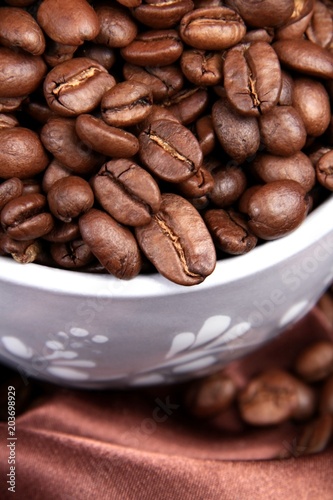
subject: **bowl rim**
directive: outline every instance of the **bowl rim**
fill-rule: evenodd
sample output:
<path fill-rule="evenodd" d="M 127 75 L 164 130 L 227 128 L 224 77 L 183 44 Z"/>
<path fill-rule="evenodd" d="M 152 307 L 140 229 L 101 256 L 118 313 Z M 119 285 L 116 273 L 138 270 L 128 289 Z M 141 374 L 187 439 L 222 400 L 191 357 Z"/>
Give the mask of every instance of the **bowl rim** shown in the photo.
<path fill-rule="evenodd" d="M 130 280 L 121 280 L 109 274 L 91 274 L 65 269 L 53 268 L 33 263 L 23 265 L 8 257 L 0 257 L 0 282 L 56 293 L 79 296 L 91 296 L 103 298 L 134 299 L 152 297 L 176 295 L 186 293 L 198 293 L 248 277 L 290 258 L 331 233 L 332 239 L 329 243 L 333 259 L 333 225 L 323 225 L 322 220 L 329 220 L 333 213 L 333 193 L 327 199 L 312 211 L 298 228 L 288 235 L 272 241 L 265 242 L 244 255 L 235 256 L 217 261 L 216 267 L 212 274 L 201 283 L 193 286 L 184 286 L 173 283 L 157 273 L 147 275 L 141 274 Z"/>

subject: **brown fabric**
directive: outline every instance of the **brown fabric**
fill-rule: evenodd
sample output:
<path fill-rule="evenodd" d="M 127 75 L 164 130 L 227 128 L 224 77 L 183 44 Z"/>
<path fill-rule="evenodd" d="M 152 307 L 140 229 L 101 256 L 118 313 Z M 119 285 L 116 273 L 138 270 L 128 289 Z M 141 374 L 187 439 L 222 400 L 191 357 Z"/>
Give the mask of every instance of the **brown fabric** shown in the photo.
<path fill-rule="evenodd" d="M 308 499 L 333 500 L 333 446 L 319 455 L 300 457 L 297 448 L 298 427 L 291 423 L 263 430 L 252 430 L 243 426 L 235 407 L 223 415 L 209 421 L 200 421 L 190 417 L 184 407 L 181 386 L 151 388 L 147 390 L 117 391 L 78 391 L 30 381 L 32 388 L 30 405 L 17 417 L 16 472 L 16 494 L 8 492 L 5 478 L 8 471 L 6 443 L 7 423 L 0 422 L 1 447 L 0 486 L 0 499 L 10 498 L 42 500 L 108 500 L 175 500 L 245 500 Z M 316 307 L 308 316 L 259 351 L 227 367 L 236 378 L 240 387 L 254 374 L 268 367 L 277 366 L 289 367 L 301 347 L 318 338 L 333 338 L 333 330 L 320 310 Z M 291 453 L 291 459 L 281 459 L 287 453 Z"/>

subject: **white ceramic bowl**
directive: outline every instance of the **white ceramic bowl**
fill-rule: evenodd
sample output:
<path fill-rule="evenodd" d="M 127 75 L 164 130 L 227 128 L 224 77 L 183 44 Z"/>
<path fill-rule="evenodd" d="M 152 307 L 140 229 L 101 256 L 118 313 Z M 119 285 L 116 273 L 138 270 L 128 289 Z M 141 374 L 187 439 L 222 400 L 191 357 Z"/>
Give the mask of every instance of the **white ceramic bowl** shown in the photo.
<path fill-rule="evenodd" d="M 94 275 L 55 269 L 33 264 L 22 265 L 8 258 L 0 258 L 0 360 L 18 370 L 24 378 L 32 377 L 74 387 L 88 388 L 125 387 L 177 382 L 216 371 L 229 362 L 244 355 L 275 336 L 283 329 L 306 314 L 333 280 L 333 195 L 328 200 L 311 213 L 301 227 L 287 237 L 261 245 L 246 255 L 219 261 L 213 274 L 201 284 L 193 287 L 184 287 L 171 283 L 159 275 L 139 276 L 131 281 L 121 281 L 109 275 Z"/>

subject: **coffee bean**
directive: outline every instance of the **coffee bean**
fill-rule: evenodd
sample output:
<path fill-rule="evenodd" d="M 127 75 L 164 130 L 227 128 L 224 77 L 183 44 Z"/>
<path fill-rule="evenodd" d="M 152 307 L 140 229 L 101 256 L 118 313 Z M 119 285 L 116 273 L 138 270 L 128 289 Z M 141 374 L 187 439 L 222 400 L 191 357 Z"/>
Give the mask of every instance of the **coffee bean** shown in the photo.
<path fill-rule="evenodd" d="M 179 32 L 182 39 L 186 44 L 196 49 L 209 50 L 222 50 L 237 44 L 242 39 L 246 32 L 246 27 L 241 17 L 232 9 L 225 7 L 212 7 L 208 8 L 197 9 L 184 15 L 180 23 Z"/>
<path fill-rule="evenodd" d="M 207 90 L 205 88 L 197 87 L 187 89 L 183 89 L 174 95 L 162 102 L 162 105 L 168 108 L 180 122 L 184 125 L 190 124 L 199 118 L 205 111 L 209 102 L 209 98 Z"/>
<path fill-rule="evenodd" d="M 43 237 L 44 240 L 55 243 L 66 243 L 80 238 L 80 233 L 78 223 L 77 221 L 73 222 L 73 221 L 64 223 L 59 220 L 55 220 L 55 223 L 53 229 Z"/>
<path fill-rule="evenodd" d="M 301 0 L 303 1 L 294 2 L 294 9 L 292 14 L 285 24 L 275 30 L 275 39 L 297 39 L 302 38 L 307 28 L 312 17 L 315 3 L 314 0 Z"/>
<path fill-rule="evenodd" d="M 96 13 L 86 0 L 44 0 L 39 6 L 37 13 L 37 22 L 46 34 L 53 40 L 58 43 L 76 46 L 80 45 L 86 40 L 93 40 L 98 35 L 100 27 L 98 18 Z"/>
<path fill-rule="evenodd" d="M 286 23 L 293 13 L 294 7 L 294 0 L 281 0 L 278 4 L 273 0 L 263 0 L 259 2 L 256 0 L 226 0 L 226 4 L 235 9 L 249 26 L 258 27 L 277 27 Z"/>
<path fill-rule="evenodd" d="M 194 175 L 202 164 L 202 151 L 195 137 L 190 131 L 180 124 L 169 120 L 161 120 L 153 123 L 139 135 L 140 151 L 140 156 L 141 160 L 146 167 L 161 179 L 171 182 L 181 182 Z"/>
<path fill-rule="evenodd" d="M 12 50 L 6 47 L 0 47 L 0 94 L 1 98 L 17 98 L 21 96 L 27 95 L 35 91 L 42 81 L 47 69 L 46 65 L 40 56 L 35 56 L 21 52 Z M 1 111 L 5 111 L 3 108 Z"/>
<path fill-rule="evenodd" d="M 257 237 L 253 234 L 251 232 L 247 224 L 245 217 L 231 209 L 227 210 L 219 209 L 211 209 L 206 211 L 203 217 L 206 224 L 212 236 L 215 245 L 225 253 L 235 255 L 240 255 L 248 252 L 256 246 L 257 242 Z"/>
<path fill-rule="evenodd" d="M 63 243 L 52 243 L 50 247 L 50 252 L 52 257 L 57 264 L 62 267 L 70 269 L 73 268 L 79 268 L 84 266 L 90 263 L 94 258 L 94 256 L 90 249 L 88 245 L 84 243 L 81 239 L 77 239 L 72 241 Z"/>
<path fill-rule="evenodd" d="M 133 235 L 127 228 L 123 227 L 118 223 L 109 215 L 102 211 L 92 208 L 85 214 L 80 217 L 79 222 L 80 231 L 84 242 L 89 246 L 92 252 L 108 272 L 122 279 L 129 279 L 133 278 L 140 272 L 142 260 L 138 246 Z"/>
<path fill-rule="evenodd" d="M 141 23 L 154 29 L 161 29 L 174 27 L 186 13 L 192 10 L 194 6 L 193 2 L 190 0 L 168 0 L 168 2 L 164 2 L 163 0 L 153 0 L 134 8 L 132 12 L 136 19 Z"/>
<path fill-rule="evenodd" d="M 180 192 L 184 197 L 189 198 L 199 198 L 211 192 L 214 186 L 214 179 L 211 173 L 204 167 L 200 167 L 198 171 L 193 175 L 189 178 L 182 182 L 178 183 L 178 188 Z"/>
<path fill-rule="evenodd" d="M 220 143 L 226 153 L 238 163 L 242 163 L 257 152 L 260 144 L 260 136 L 258 123 L 256 118 L 251 116 L 243 116 L 238 114 L 229 101 L 225 98 L 221 98 L 214 103 L 212 109 L 212 117 L 215 132 Z"/>
<path fill-rule="evenodd" d="M 128 45 L 120 50 L 121 55 L 127 62 L 141 66 L 165 66 L 174 63 L 181 55 L 183 49 L 183 45 L 176 30 L 151 30 L 140 34 Z"/>
<path fill-rule="evenodd" d="M 304 380 L 312 382 L 324 379 L 333 372 L 333 343 L 329 341 L 318 341 L 305 349 L 300 353 L 295 362 L 295 370 Z"/>
<path fill-rule="evenodd" d="M 130 160 L 121 159 L 107 162 L 91 180 L 92 187 L 98 201 L 104 209 L 120 223 L 131 226 L 137 226 L 144 225 L 150 222 L 151 216 L 159 210 L 161 203 L 161 194 L 157 183 L 149 173 Z"/>
<path fill-rule="evenodd" d="M 308 26 L 305 33 L 308 39 L 314 43 L 322 47 L 329 47 L 330 43 L 332 39 L 333 27 L 333 20 L 329 10 L 323 2 L 319 1 L 315 1 L 314 6 L 313 15 L 312 15 Z"/>
<path fill-rule="evenodd" d="M 71 59 L 77 50 L 77 46 L 63 44 L 49 39 L 47 39 L 46 49 L 43 55 L 45 61 L 49 66 L 54 67 L 62 63 Z"/>
<path fill-rule="evenodd" d="M 0 129 L 0 141 L 1 145 L 0 152 L 0 177 L 7 180 L 11 177 L 17 177 L 21 179 L 28 178 L 43 171 L 46 167 L 48 163 L 48 157 L 39 138 L 37 133 L 27 128 L 18 127 Z"/>
<path fill-rule="evenodd" d="M 109 47 L 102 45 L 91 43 L 86 42 L 84 45 L 80 46 L 76 53 L 77 57 L 83 57 L 95 60 L 107 70 L 109 71 L 116 62 L 116 57 L 115 50 Z"/>
<path fill-rule="evenodd" d="M 320 158 L 316 165 L 316 173 L 317 179 L 323 186 L 333 192 L 333 151 L 329 151 Z"/>
<path fill-rule="evenodd" d="M 293 180 L 280 180 L 271 182 L 262 186 L 251 195 L 248 202 L 247 214 L 249 218 L 248 224 L 252 232 L 260 238 L 267 240 L 275 239 L 288 234 L 298 227 L 306 217 L 309 206 L 309 202 L 302 186 Z"/>
<path fill-rule="evenodd" d="M 101 103 L 102 117 L 105 122 L 110 125 L 120 127 L 126 127 L 134 125 L 143 120 L 149 115 L 153 101 L 152 93 L 147 85 L 137 82 L 126 81 L 119 83 L 105 93 Z"/>
<path fill-rule="evenodd" d="M 126 158 L 134 156 L 139 150 L 139 143 L 136 136 L 125 130 L 107 125 L 103 120 L 87 114 L 83 114 L 77 117 L 75 125 L 75 129 L 78 136 L 86 145 L 95 151 L 107 156 L 114 157 Z"/>
<path fill-rule="evenodd" d="M 198 119 L 195 124 L 195 134 L 197 138 L 203 154 L 205 156 L 209 154 L 214 150 L 216 143 L 214 130 L 213 123 L 211 115 L 205 115 Z"/>
<path fill-rule="evenodd" d="M 41 194 L 27 194 L 14 199 L 7 203 L 1 212 L 1 224 L 3 228 L 9 236 L 17 240 L 22 241 L 38 238 L 48 233 L 53 227 L 54 223 L 52 215 L 47 212 L 47 205 L 45 196 Z"/>
<path fill-rule="evenodd" d="M 12 238 L 6 233 L 0 230 L 0 255 L 10 255 L 17 262 L 23 264 L 35 262 L 37 258 L 41 251 L 41 247 L 40 243 L 36 240 L 18 241 Z"/>
<path fill-rule="evenodd" d="M 95 7 L 95 11 L 98 17 L 100 29 L 98 34 L 94 40 L 95 43 L 106 45 L 113 48 L 118 48 L 125 47 L 133 41 L 137 35 L 138 30 L 135 22 L 128 12 L 117 5 L 97 4 Z"/>
<path fill-rule="evenodd" d="M 297 449 L 300 450 L 300 455 L 308 455 L 318 453 L 324 450 L 332 439 L 333 431 L 333 420 L 332 416 L 327 414 L 319 417 L 305 426 L 302 431 L 300 436 L 297 441 Z"/>
<path fill-rule="evenodd" d="M 232 164 L 225 165 L 227 166 L 220 165 L 217 167 L 213 168 L 211 172 L 213 177 L 214 183 L 213 188 L 208 195 L 210 199 L 216 207 L 223 208 L 233 205 L 240 197 L 246 188 L 247 184 L 246 176 L 243 169 L 236 165 Z"/>
<path fill-rule="evenodd" d="M 3 113 L 12 112 L 18 109 L 26 98 L 26 96 L 21 96 L 17 97 L 0 97 L 0 112 Z"/>
<path fill-rule="evenodd" d="M 153 215 L 149 224 L 135 228 L 135 235 L 142 250 L 146 256 L 163 276 L 176 283 L 187 286 L 200 283 L 215 269 L 216 260 L 214 246 L 210 235 L 201 217 L 197 211 L 188 201 L 177 195 L 165 192 L 162 196 L 162 203 L 159 211 Z"/>
<path fill-rule="evenodd" d="M 0 7 L 0 43 L 4 46 L 14 49 L 19 48 L 28 52 L 36 56 L 42 55 L 45 49 L 45 39 L 42 30 L 32 16 L 26 11 L 20 8 Z"/>
<path fill-rule="evenodd" d="M 47 195 L 47 198 L 50 210 L 53 215 L 64 222 L 71 222 L 73 218 L 75 218 L 88 211 L 93 206 L 94 200 L 94 196 L 89 183 L 80 177 L 76 176 L 66 176 L 56 181 L 50 188 Z"/>
<path fill-rule="evenodd" d="M 284 106 L 292 106 L 293 102 L 293 93 L 294 81 L 290 74 L 285 71 L 281 71 L 281 90 L 278 102 L 279 105 Z"/>
<path fill-rule="evenodd" d="M 108 73 L 106 69 L 95 61 L 87 58 L 77 58 L 68 60 L 52 69 L 46 76 L 44 84 L 44 92 L 45 98 L 50 108 L 60 115 L 65 116 L 74 116 L 91 111 L 100 103 L 104 93 L 115 85 L 115 79 Z"/>
<path fill-rule="evenodd" d="M 5 181 L 0 184 L 0 210 L 10 201 L 22 195 L 23 189 L 23 184 L 20 178 L 12 177 Z"/>
<path fill-rule="evenodd" d="M 197 86 L 216 85 L 220 83 L 222 78 L 222 73 L 223 61 L 221 53 L 215 52 L 208 52 L 201 50 L 193 50 L 185 50 L 181 57 L 181 61 L 180 61 L 182 72 L 189 81 Z"/>
<path fill-rule="evenodd" d="M 281 73 L 280 64 L 276 54 L 271 45 L 265 42 L 256 42 L 249 44 L 241 44 L 227 51 L 224 63 L 224 83 L 227 96 L 229 100 L 238 111 L 239 113 L 250 116 L 258 116 L 266 113 L 274 107 L 279 98 L 281 87 Z"/>
<path fill-rule="evenodd" d="M 71 171 L 69 170 L 63 165 L 59 162 L 57 160 L 53 159 L 49 164 L 45 170 L 43 174 L 42 184 L 42 188 L 45 193 L 47 193 L 51 187 L 56 181 L 60 179 L 71 175 Z"/>

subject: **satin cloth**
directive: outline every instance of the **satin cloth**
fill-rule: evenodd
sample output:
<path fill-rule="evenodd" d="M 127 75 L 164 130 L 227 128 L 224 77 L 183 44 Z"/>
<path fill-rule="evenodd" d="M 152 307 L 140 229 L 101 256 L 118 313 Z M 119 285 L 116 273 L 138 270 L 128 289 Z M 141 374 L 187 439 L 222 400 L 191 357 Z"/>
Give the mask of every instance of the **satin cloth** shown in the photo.
<path fill-rule="evenodd" d="M 242 423 L 235 407 L 218 417 L 203 421 L 190 416 L 184 404 L 183 385 L 124 391 L 87 391 L 73 390 L 31 380 L 27 386 L 17 374 L 1 366 L 1 401 L 3 418 L 7 385 L 16 386 L 18 408 L 22 407 L 16 419 L 16 449 L 15 494 L 8 491 L 6 482 L 8 473 L 7 422 L 0 422 L 1 444 L 0 499 L 38 500 L 258 500 L 296 499 L 301 500 L 333 500 L 333 446 L 318 455 L 302 456 L 297 444 L 299 429 L 293 422 L 266 429 L 250 429 Z M 241 388 L 252 375 L 266 368 L 276 366 L 289 368 L 300 349 L 316 339 L 333 338 L 333 329 L 325 316 L 316 306 L 307 316 L 258 351 L 227 367 Z"/>

